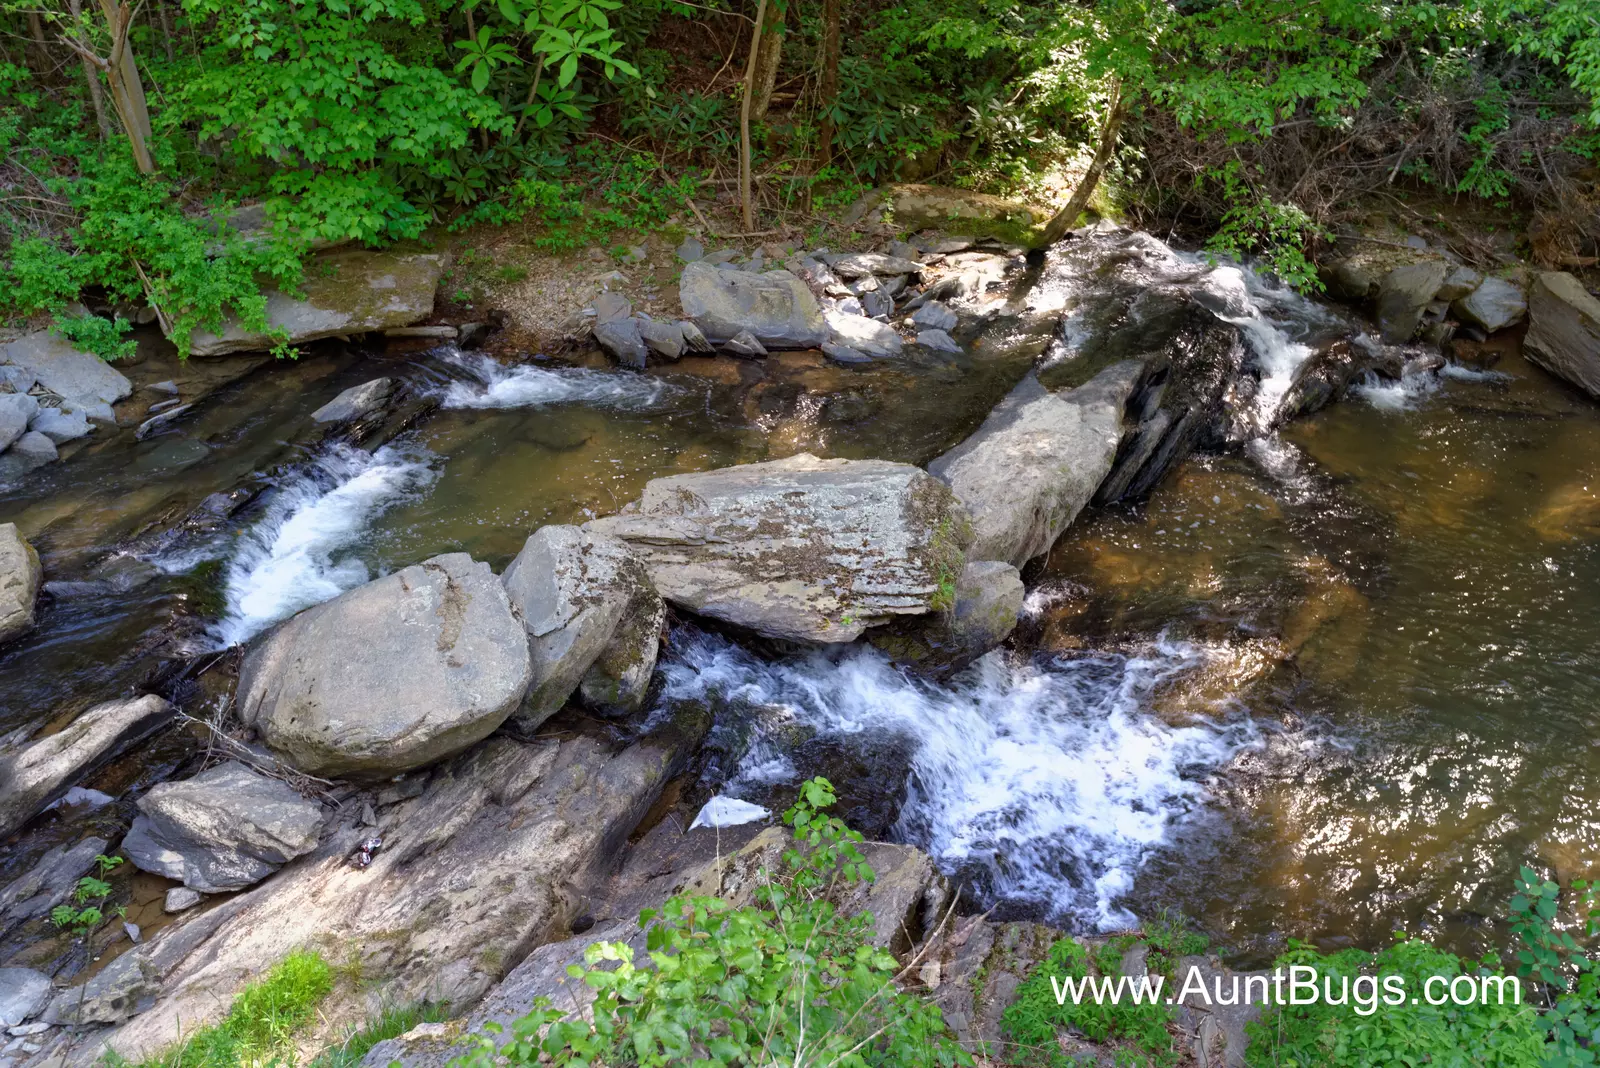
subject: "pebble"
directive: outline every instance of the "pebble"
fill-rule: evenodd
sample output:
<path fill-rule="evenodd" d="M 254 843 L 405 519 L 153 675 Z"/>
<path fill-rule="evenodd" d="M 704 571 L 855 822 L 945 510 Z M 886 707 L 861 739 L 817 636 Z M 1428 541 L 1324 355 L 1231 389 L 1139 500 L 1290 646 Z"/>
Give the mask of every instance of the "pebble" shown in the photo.
<path fill-rule="evenodd" d="M 167 891 L 163 905 L 163 910 L 170 914 L 181 912 L 198 904 L 201 899 L 200 893 L 188 887 L 175 887 Z"/>

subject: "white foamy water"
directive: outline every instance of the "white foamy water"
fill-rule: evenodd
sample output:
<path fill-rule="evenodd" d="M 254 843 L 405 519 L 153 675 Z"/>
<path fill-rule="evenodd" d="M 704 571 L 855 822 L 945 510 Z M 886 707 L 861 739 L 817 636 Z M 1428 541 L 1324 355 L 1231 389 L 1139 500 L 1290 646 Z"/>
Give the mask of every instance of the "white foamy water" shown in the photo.
<path fill-rule="evenodd" d="M 298 611 L 327 600 L 372 578 L 367 567 L 351 550 L 365 534 L 372 520 L 386 509 L 423 491 L 436 478 L 432 453 L 387 446 L 372 454 L 341 443 L 329 447 L 313 464 L 276 489 L 264 515 L 243 533 L 225 571 L 226 615 L 210 629 L 221 648 L 241 643 Z"/>
<path fill-rule="evenodd" d="M 1017 667 L 993 653 L 951 684 L 939 685 L 907 676 L 870 648 L 779 662 L 764 661 L 720 638 L 698 634 L 684 643 L 673 662 L 663 666 L 666 699 L 704 700 L 760 725 L 726 793 L 755 792 L 785 765 L 782 740 L 799 733 L 830 738 L 833 744 L 893 740 L 910 749 L 908 767 L 882 767 L 883 775 L 904 778 L 905 797 L 896 834 L 928 851 L 943 869 L 967 880 L 970 889 L 986 899 L 1028 907 L 1056 918 L 1106 928 L 1125 926 L 1133 919 L 1119 904 L 1148 854 L 1167 842 L 1174 823 L 1204 803 L 1204 775 L 1259 739 L 1251 723 L 1171 727 L 1141 710 L 1154 685 L 1201 662 L 1199 652 L 1183 644 L 1161 643 L 1142 656 L 1097 655 Z"/>
<path fill-rule="evenodd" d="M 1405 375 L 1399 380 L 1387 379 L 1370 372 L 1359 382 L 1352 387 L 1351 392 L 1375 408 L 1392 411 L 1402 411 L 1414 408 L 1425 398 L 1440 387 L 1439 377 L 1431 372 L 1419 372 Z"/>
<path fill-rule="evenodd" d="M 440 357 L 473 375 L 473 380 L 452 382 L 443 390 L 442 405 L 446 408 L 510 409 L 576 403 L 627 410 L 646 410 L 657 406 L 672 390 L 662 380 L 627 372 L 572 368 L 550 369 L 527 365 L 505 366 L 483 355 L 447 352 Z"/>

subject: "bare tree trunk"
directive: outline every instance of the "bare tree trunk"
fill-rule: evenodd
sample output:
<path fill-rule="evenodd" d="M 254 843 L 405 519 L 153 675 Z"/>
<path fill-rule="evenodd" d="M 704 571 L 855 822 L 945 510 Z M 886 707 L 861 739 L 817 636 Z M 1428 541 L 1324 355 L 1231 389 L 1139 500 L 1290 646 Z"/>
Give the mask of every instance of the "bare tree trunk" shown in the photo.
<path fill-rule="evenodd" d="M 819 152 L 818 169 L 825 168 L 831 163 L 835 130 L 832 112 L 837 102 L 839 65 L 841 46 L 841 0 L 824 0 L 822 52 L 822 67 L 818 101 L 823 114 L 819 132 Z"/>
<path fill-rule="evenodd" d="M 1047 246 L 1058 242 L 1075 223 L 1077 218 L 1086 208 L 1095 189 L 1114 153 L 1121 126 L 1132 103 L 1132 94 L 1124 95 L 1120 82 L 1112 85 L 1111 105 L 1101 132 L 1100 142 L 1088 169 L 1066 206 L 1048 221 L 1043 234 L 1043 243 Z"/>
<path fill-rule="evenodd" d="M 102 143 L 109 142 L 112 132 L 111 127 L 106 111 L 104 96 L 100 82 L 98 68 L 89 58 L 80 51 L 79 55 L 97 125 Z M 81 0 L 69 0 L 69 10 L 80 33 L 83 33 L 81 6 Z"/>
<path fill-rule="evenodd" d="M 149 146 L 152 134 L 146 97 L 128 39 L 135 8 L 125 0 L 100 0 L 100 6 L 112 29 L 113 45 L 105 66 L 114 106 L 128 134 L 136 164 L 143 174 L 154 173 L 155 167 Z"/>
<path fill-rule="evenodd" d="M 781 57 L 784 36 L 780 28 L 781 21 L 775 8 L 769 8 L 767 22 L 760 27 L 760 45 L 757 55 L 757 71 L 755 81 L 755 93 L 752 105 L 752 119 L 759 122 L 767 115 L 775 88 Z"/>
<path fill-rule="evenodd" d="M 751 199 L 752 155 L 750 132 L 751 115 L 763 26 L 769 0 L 758 0 L 757 14 L 754 22 L 741 103 L 740 126 L 740 190 L 743 224 L 747 232 L 754 230 L 754 218 Z"/>
<path fill-rule="evenodd" d="M 27 18 L 33 44 L 36 50 L 41 72 L 49 70 L 50 64 L 49 50 L 42 22 L 37 11 L 28 11 Z"/>
<path fill-rule="evenodd" d="M 175 55 L 171 20 L 166 0 L 156 0 L 156 5 L 163 34 L 166 56 L 169 63 L 175 62 Z"/>

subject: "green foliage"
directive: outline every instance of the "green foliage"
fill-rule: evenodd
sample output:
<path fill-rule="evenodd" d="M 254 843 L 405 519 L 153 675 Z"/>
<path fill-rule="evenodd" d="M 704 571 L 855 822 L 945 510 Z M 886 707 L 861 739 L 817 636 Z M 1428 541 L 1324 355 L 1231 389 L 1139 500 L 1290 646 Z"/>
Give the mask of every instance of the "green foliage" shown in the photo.
<path fill-rule="evenodd" d="M 1276 275 L 1285 283 L 1302 292 L 1320 291 L 1323 287 L 1314 265 L 1306 255 L 1308 239 L 1326 235 L 1301 208 L 1291 203 L 1280 203 L 1253 189 L 1243 175 L 1243 168 L 1235 161 L 1224 168 L 1220 178 L 1225 190 L 1224 197 L 1229 206 L 1222 217 L 1221 226 L 1208 241 L 1207 250 L 1243 261 L 1253 255 L 1260 266 Z"/>
<path fill-rule="evenodd" d="M 246 986 L 235 999 L 227 1016 L 216 1025 L 203 1028 L 164 1054 L 141 1063 L 138 1068 L 237 1068 L 247 1065 L 286 1065 L 296 1063 L 295 1037 L 312 1021 L 317 1008 L 333 987 L 333 974 L 327 963 L 316 952 L 296 950 L 269 971 L 264 979 Z M 333 1066 L 348 1062 L 332 1061 Z"/>
<path fill-rule="evenodd" d="M 1052 980 L 1082 979 L 1090 974 L 1090 955 L 1083 945 L 1069 937 L 1054 942 L 1047 955 L 1019 987 L 1014 1002 L 1002 1013 L 1001 1030 L 1007 1041 L 1006 1053 L 1010 1062 L 1041 1068 L 1072 1068 L 1077 1062 L 1061 1053 L 1057 1035 L 1063 1030 L 1079 1033 L 1097 1043 L 1114 1043 L 1119 1047 L 1117 1065 L 1162 1068 L 1177 1064 L 1177 1055 L 1168 1025 L 1174 1018 L 1172 1009 L 1165 1004 L 1098 1001 L 1088 997 L 1075 1004 L 1070 998 L 1059 1004 Z M 1094 963 L 1102 975 L 1116 975 L 1124 949 L 1112 942 Z"/>
<path fill-rule="evenodd" d="M 1520 869 L 1516 894 L 1510 905 L 1512 933 L 1522 947 L 1517 953 L 1517 975 L 1536 980 L 1545 1005 L 1540 1020 L 1548 1036 L 1545 1064 L 1549 1068 L 1576 1068 L 1600 1064 L 1600 955 L 1586 954 L 1570 930 L 1559 927 L 1561 888 L 1553 881 L 1541 878 L 1531 868 Z M 1572 896 L 1582 916 L 1582 933 L 1591 940 L 1600 935 L 1600 885 L 1577 879 L 1572 886 Z"/>
<path fill-rule="evenodd" d="M 428 1004 L 419 1006 L 391 1007 L 382 1012 L 377 1018 L 360 1027 L 350 1030 L 339 1044 L 319 1054 L 310 1064 L 310 1068 L 357 1068 L 370 1050 L 379 1043 L 406 1033 L 420 1024 L 440 1022 L 448 1018 L 448 1011 L 442 1006 Z"/>
<path fill-rule="evenodd" d="M 106 920 L 105 903 L 114 891 L 113 886 L 102 878 L 94 876 L 83 876 L 75 885 L 71 902 L 58 905 L 51 910 L 50 917 L 52 924 L 59 929 L 69 929 L 75 938 L 90 934 Z M 95 861 L 99 877 L 108 875 L 124 862 L 121 857 L 97 855 Z M 110 913 L 119 917 L 125 915 L 125 907 L 117 906 Z"/>
<path fill-rule="evenodd" d="M 124 336 L 131 330 L 132 324 L 120 317 L 109 320 L 98 316 L 58 314 L 53 324 L 56 332 L 74 344 L 80 350 L 96 354 L 109 361 L 131 357 L 137 348 L 136 342 Z"/>
<path fill-rule="evenodd" d="M 938 1009 L 895 988 L 895 958 L 865 942 L 870 916 L 841 917 L 826 896 L 830 889 L 871 875 L 857 847 L 861 837 L 822 811 L 835 800 L 827 780 L 816 779 L 803 785 L 800 797 L 784 816 L 795 837 L 779 872 L 762 871 L 757 905 L 740 907 L 714 897 L 673 897 L 660 910 L 643 911 L 648 962 L 636 963 L 633 948 L 623 943 L 596 943 L 586 952 L 586 967 L 574 966 L 569 973 L 596 991 L 592 1023 L 541 1005 L 513 1025 L 509 1041 L 491 1024 L 474 1053 L 453 1063 L 459 1068 L 541 1064 L 566 1065 L 614 1064 L 723 1066 L 745 1064 L 943 1066 L 972 1064 L 970 1058 L 948 1034 Z"/>

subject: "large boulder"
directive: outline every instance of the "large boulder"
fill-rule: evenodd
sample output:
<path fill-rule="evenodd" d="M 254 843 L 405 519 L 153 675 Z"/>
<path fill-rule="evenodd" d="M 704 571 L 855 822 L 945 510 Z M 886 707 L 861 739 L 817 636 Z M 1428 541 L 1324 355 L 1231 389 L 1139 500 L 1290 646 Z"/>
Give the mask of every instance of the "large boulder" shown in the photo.
<path fill-rule="evenodd" d="M 1376 313 L 1381 335 L 1386 342 L 1401 343 L 1411 340 L 1421 323 L 1423 314 L 1443 284 L 1449 268 L 1442 260 L 1429 260 L 1394 268 L 1379 281 L 1376 302 Z"/>
<path fill-rule="evenodd" d="M 432 315 L 436 288 L 446 260 L 439 254 L 387 251 L 345 250 L 320 254 L 308 264 L 300 298 L 274 290 L 266 291 L 268 327 L 285 331 L 291 344 L 411 325 Z M 276 343 L 270 331 L 255 331 L 232 317 L 225 319 L 218 333 L 197 329 L 191 337 L 191 355 L 204 356 L 269 349 Z"/>
<path fill-rule="evenodd" d="M 240 715 L 269 745 L 303 770 L 319 776 L 383 776 L 432 763 L 486 737 L 519 707 L 533 674 L 522 624 L 514 617 L 504 588 L 487 565 L 455 552 L 406 568 L 300 613 L 258 641 L 244 658 L 238 687 Z"/>
<path fill-rule="evenodd" d="M 829 643 L 853 641 L 867 628 L 896 616 L 922 614 L 949 604 L 971 535 L 971 521 L 948 488 L 914 466 L 875 460 L 824 460 L 803 453 L 783 460 L 655 479 L 622 514 L 591 521 L 584 528 L 623 539 L 641 557 L 658 592 L 673 604 L 774 638 Z"/>
<path fill-rule="evenodd" d="M 1476 326 L 1491 334 L 1521 322 L 1527 312 L 1527 299 L 1522 289 L 1505 279 L 1492 277 L 1483 280 L 1469 293 L 1453 300 L 1451 311 L 1460 320 Z"/>
<path fill-rule="evenodd" d="M 1123 409 L 1143 370 L 1139 362 L 1126 361 L 1111 366 L 1077 389 L 1051 393 L 1031 373 L 1001 401 L 972 436 L 928 465 L 929 471 L 949 485 L 974 516 L 975 540 L 969 554 L 972 559 L 1005 561 L 1019 568 L 1029 560 L 1048 551 L 1088 501 L 1111 470 L 1123 432 Z"/>
<path fill-rule="evenodd" d="M 1016 625 L 1024 604 L 1025 588 L 1017 567 L 1000 561 L 974 561 L 967 563 L 956 583 L 953 604 L 948 610 L 923 617 L 900 620 L 868 633 L 868 641 L 900 663 L 922 673 L 943 676 L 961 669 L 1004 642 Z"/>
<path fill-rule="evenodd" d="M 1563 272 L 1546 272 L 1538 275 L 1531 289 L 1529 303 L 1530 326 L 1524 340 L 1524 349 L 1533 361 L 1552 373 L 1578 386 L 1596 398 L 1600 398 L 1600 303 L 1573 275 Z"/>
<path fill-rule="evenodd" d="M 723 269 L 702 261 L 687 264 L 680 278 L 680 300 L 684 313 L 712 343 L 724 343 L 746 330 L 769 349 L 801 349 L 818 347 L 830 338 L 820 305 L 806 284 L 789 271 L 779 270 L 757 273 Z"/>
<path fill-rule="evenodd" d="M 514 723 L 523 731 L 531 731 L 557 711 L 580 686 L 585 703 L 607 712 L 633 712 L 643 704 L 656 661 L 665 608 L 641 563 L 621 540 L 570 526 L 546 526 L 532 534 L 502 577 L 511 604 L 527 630 L 534 679 Z"/>
<path fill-rule="evenodd" d="M 30 334 L 0 346 L 0 364 L 10 364 L 20 368 L 36 380 L 38 384 L 68 400 L 111 418 L 108 406 L 130 395 L 133 387 L 128 379 L 100 357 L 78 350 L 49 329 Z"/>
<path fill-rule="evenodd" d="M 107 702 L 85 711 L 64 728 L 35 741 L 0 753 L 0 837 L 13 833 L 85 775 L 169 721 L 173 709 L 160 697 L 149 695 L 137 699 Z"/>
<path fill-rule="evenodd" d="M 31 629 L 35 621 L 35 604 L 43 576 L 39 556 L 13 523 L 0 524 L 0 644 L 9 641 Z"/>
<path fill-rule="evenodd" d="M 137 868 L 182 882 L 188 888 L 207 893 L 237 891 L 260 881 L 294 858 L 315 849 L 323 818 L 320 804 L 307 800 L 285 783 L 262 775 L 238 762 L 229 761 L 182 782 L 160 783 L 138 800 L 139 811 L 121 847 Z"/>

